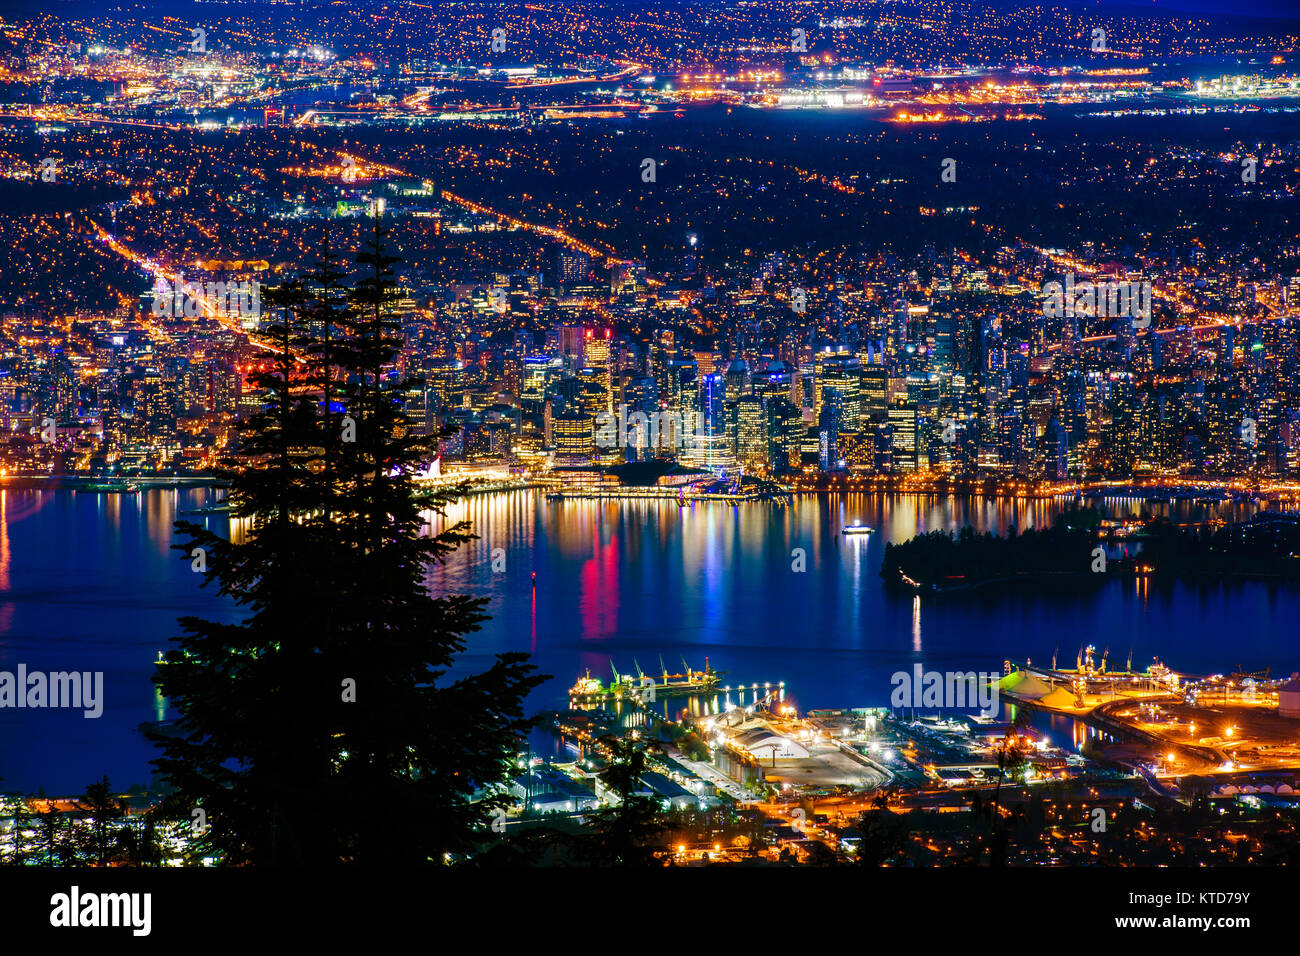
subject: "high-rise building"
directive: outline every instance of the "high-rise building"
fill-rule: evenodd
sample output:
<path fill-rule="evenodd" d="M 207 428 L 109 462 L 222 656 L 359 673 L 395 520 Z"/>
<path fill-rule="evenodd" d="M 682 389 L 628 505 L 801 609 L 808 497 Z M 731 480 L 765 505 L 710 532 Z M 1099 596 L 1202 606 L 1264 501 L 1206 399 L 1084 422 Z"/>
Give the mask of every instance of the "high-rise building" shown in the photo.
<path fill-rule="evenodd" d="M 658 412 L 658 403 L 653 379 L 646 377 L 629 378 L 623 392 L 623 402 L 628 420 L 639 414 L 645 416 L 646 424 L 643 434 L 629 426 L 625 438 L 624 457 L 629 461 L 645 460 L 656 456 L 663 444 L 675 436 L 659 436 L 658 430 L 650 427 Z"/>
<path fill-rule="evenodd" d="M 557 256 L 557 269 L 559 281 L 564 284 L 585 281 L 590 268 L 590 260 L 588 256 L 576 250 L 562 249 Z"/>
<path fill-rule="evenodd" d="M 861 376 L 862 372 L 858 358 L 851 353 L 842 351 L 837 353 L 821 352 L 817 353 L 815 364 L 816 386 L 814 407 L 818 420 L 825 405 L 825 390 L 832 389 L 838 394 L 840 407 L 837 413 L 841 419 L 843 431 L 858 431 L 860 426 L 861 405 L 860 398 Z"/>
<path fill-rule="evenodd" d="M 880 424 L 886 422 L 889 403 L 889 374 L 885 365 L 877 364 L 861 367 L 860 392 L 860 425 L 867 423 Z"/>
<path fill-rule="evenodd" d="M 762 401 L 755 395 L 742 395 L 734 402 L 736 425 L 735 453 L 740 464 L 750 469 L 764 469 L 768 462 L 768 450 L 767 420 Z"/>
<path fill-rule="evenodd" d="M 767 423 L 768 457 L 774 473 L 785 473 L 798 468 L 801 457 L 801 445 L 804 428 L 801 410 L 785 397 L 779 395 L 768 399 L 765 405 Z"/>
<path fill-rule="evenodd" d="M 718 360 L 718 353 L 711 350 L 704 350 L 702 351 L 694 351 L 693 356 L 700 376 L 710 375 L 715 373 Z"/>
<path fill-rule="evenodd" d="M 1045 458 L 1044 477 L 1053 481 L 1063 481 L 1069 477 L 1069 431 L 1058 418 L 1053 417 L 1048 425 L 1043 444 Z"/>
<path fill-rule="evenodd" d="M 750 391 L 750 375 L 747 363 L 742 359 L 735 359 L 728 366 L 726 373 L 726 401 L 734 402 Z"/>
<path fill-rule="evenodd" d="M 566 370 L 572 370 L 582 368 L 586 363 L 584 357 L 584 349 L 588 330 L 576 325 L 566 325 L 558 327 L 558 351 Z"/>
<path fill-rule="evenodd" d="M 839 438 L 843 427 L 845 402 L 838 389 L 825 385 L 822 390 L 821 412 L 818 417 L 819 457 L 819 466 L 822 471 L 834 471 L 840 468 Z"/>
<path fill-rule="evenodd" d="M 927 374 L 910 374 L 905 379 L 908 403 L 916 406 L 923 418 L 933 415 L 938 408 L 940 400 L 940 376 L 934 372 Z"/>
<path fill-rule="evenodd" d="M 699 386 L 698 413 L 696 418 L 694 434 L 688 436 L 689 446 L 688 459 L 692 465 L 720 475 L 733 473 L 736 467 L 735 457 L 728 443 L 724 405 L 725 399 L 725 380 L 721 374 L 702 375 Z"/>
<path fill-rule="evenodd" d="M 786 363 L 778 361 L 768 363 L 761 371 L 754 374 L 751 381 L 753 393 L 765 402 L 774 397 L 779 396 L 789 400 L 792 386 L 792 371 Z"/>
<path fill-rule="evenodd" d="M 693 359 L 675 359 L 670 364 L 670 406 L 683 415 L 700 410 L 698 402 L 699 371 Z"/>
<path fill-rule="evenodd" d="M 553 416 L 551 422 L 551 429 L 555 453 L 555 462 L 562 464 L 584 464 L 590 461 L 595 453 L 595 420 L 593 415 L 578 410 L 561 412 Z"/>
<path fill-rule="evenodd" d="M 587 329 L 584 335 L 583 355 L 585 368 L 594 371 L 596 381 L 603 391 L 606 399 L 605 411 L 611 411 L 613 392 L 611 358 L 612 333 L 608 328 Z"/>
<path fill-rule="evenodd" d="M 918 443 L 919 433 L 917 409 L 905 401 L 900 401 L 888 409 L 887 418 L 890 427 L 892 467 L 897 471 L 915 471 L 918 467 Z"/>
<path fill-rule="evenodd" d="M 576 377 L 581 386 L 580 401 L 582 410 L 595 417 L 602 413 L 609 413 L 612 409 L 612 401 L 608 386 L 608 371 L 588 367 L 578 370 Z"/>
<path fill-rule="evenodd" d="M 560 360 L 541 356 L 531 355 L 523 358 L 520 388 L 520 405 L 527 411 L 537 413 L 545 400 L 547 388 L 551 381 L 559 377 L 561 371 Z"/>

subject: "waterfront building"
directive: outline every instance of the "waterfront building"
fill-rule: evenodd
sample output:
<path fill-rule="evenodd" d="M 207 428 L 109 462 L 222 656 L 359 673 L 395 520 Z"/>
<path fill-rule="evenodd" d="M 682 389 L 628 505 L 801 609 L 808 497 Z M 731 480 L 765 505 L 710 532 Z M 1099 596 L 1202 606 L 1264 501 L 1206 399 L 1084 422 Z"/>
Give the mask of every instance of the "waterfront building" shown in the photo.
<path fill-rule="evenodd" d="M 837 388 L 825 387 L 822 393 L 822 409 L 818 418 L 819 456 L 819 466 L 822 471 L 835 471 L 840 469 L 839 436 L 844 426 L 844 400 Z"/>
<path fill-rule="evenodd" d="M 551 422 L 551 430 L 556 463 L 583 464 L 591 461 L 596 452 L 595 439 L 595 415 L 576 409 L 553 415 Z"/>

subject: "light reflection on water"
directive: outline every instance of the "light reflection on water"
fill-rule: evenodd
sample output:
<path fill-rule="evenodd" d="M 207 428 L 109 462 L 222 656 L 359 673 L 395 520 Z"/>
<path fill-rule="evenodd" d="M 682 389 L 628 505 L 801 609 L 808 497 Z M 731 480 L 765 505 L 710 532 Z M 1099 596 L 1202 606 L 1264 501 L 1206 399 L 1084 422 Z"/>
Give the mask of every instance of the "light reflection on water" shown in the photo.
<path fill-rule="evenodd" d="M 1044 526 L 1069 502 L 940 496 L 847 494 L 797 497 L 792 504 L 694 505 L 644 501 L 547 501 L 541 493 L 524 491 L 465 499 L 448 516 L 471 521 L 481 537 L 430 576 L 433 588 L 491 595 L 491 619 L 471 645 L 479 659 L 503 650 L 530 650 L 553 680 L 538 692 L 540 706 L 562 706 L 567 688 L 585 669 L 607 679 L 612 661 L 623 672 L 638 664 L 652 673 L 661 652 L 675 671 L 682 656 L 695 668 L 709 662 L 743 682 L 784 680 L 804 707 L 875 706 L 887 703 L 891 674 L 919 661 L 938 669 L 1000 670 L 1005 658 L 1048 660 L 1057 650 L 1068 661 L 1082 644 L 1107 644 L 1117 660 L 1132 652 L 1135 666 L 1144 667 L 1156 656 L 1188 671 L 1223 670 L 1225 635 L 1231 635 L 1233 651 L 1258 665 L 1294 669 L 1295 655 L 1282 636 L 1289 615 L 1300 609 L 1300 594 L 1260 584 L 1200 587 L 1150 584 L 1051 594 L 981 595 L 938 601 L 884 593 L 878 575 L 885 543 L 937 529 L 954 530 L 966 524 L 988 531 Z M 1187 514 L 1195 507 L 1109 499 L 1103 505 L 1113 517 L 1148 511 Z M 839 528 L 860 521 L 879 530 L 868 536 L 842 536 Z M 506 553 L 506 571 L 492 574 L 490 552 L 499 546 Z M 803 549 L 806 571 L 797 572 L 796 549 Z M 1246 506 L 1227 506 L 1236 517 L 1248 513 Z"/>
<path fill-rule="evenodd" d="M 449 518 L 470 520 L 479 536 L 429 575 L 435 590 L 488 596 L 491 619 L 469 639 L 468 667 L 482 667 L 498 651 L 528 651 L 553 679 L 535 693 L 535 708 L 563 707 L 567 689 L 584 670 L 608 680 L 611 658 L 620 671 L 671 669 L 711 667 L 728 672 L 724 684 L 786 681 L 787 698 L 801 708 L 882 706 L 888 703 L 892 674 L 920 661 L 927 669 L 1000 671 L 1006 657 L 1071 660 L 1080 644 L 1109 645 L 1114 661 L 1131 655 L 1139 668 L 1158 655 L 1173 667 L 1198 672 L 1272 668 L 1275 674 L 1300 670 L 1288 637 L 1300 610 L 1300 593 L 1262 584 L 1198 587 L 1145 583 L 1074 594 L 979 596 L 938 602 L 885 594 L 877 577 L 885 542 L 932 529 L 1030 527 L 1048 521 L 1061 504 L 1046 501 L 854 494 L 798 497 L 788 508 L 772 504 L 678 506 L 671 502 L 547 501 L 541 493 L 526 491 L 470 497 L 452 507 Z M 132 495 L 10 489 L 0 491 L 0 669 L 103 670 L 106 712 L 98 721 L 56 711 L 0 710 L 0 774 L 7 788 L 76 792 L 105 772 L 122 785 L 147 781 L 154 752 L 135 729 L 159 717 L 159 702 L 150 678 L 158 651 L 167 647 L 183 613 L 236 621 L 238 614 L 191 573 L 189 557 L 171 549 L 175 517 L 210 500 L 203 490 L 161 490 Z M 880 530 L 868 536 L 842 536 L 840 527 L 858 521 Z M 222 515 L 191 517 L 221 533 L 230 522 Z M 492 548 L 505 551 L 505 571 L 492 572 Z M 792 570 L 795 548 L 805 550 L 806 571 Z M 1061 729 L 1052 738 L 1063 744 L 1077 733 Z M 1111 503 L 1120 515 L 1136 507 L 1128 501 Z"/>

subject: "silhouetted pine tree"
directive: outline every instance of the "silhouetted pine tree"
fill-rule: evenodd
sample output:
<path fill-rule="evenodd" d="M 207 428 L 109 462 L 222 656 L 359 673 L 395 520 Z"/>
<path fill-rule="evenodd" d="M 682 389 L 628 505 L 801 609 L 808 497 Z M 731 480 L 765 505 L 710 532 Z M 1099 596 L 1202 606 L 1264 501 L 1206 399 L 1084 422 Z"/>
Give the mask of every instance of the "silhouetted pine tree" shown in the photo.
<path fill-rule="evenodd" d="M 654 744 L 621 739 L 612 735 L 600 737 L 610 754 L 609 762 L 598 774 L 603 783 L 619 796 L 619 804 L 590 814 L 591 831 L 584 842 L 585 854 L 590 861 L 599 865 L 646 866 L 656 865 L 655 851 L 663 849 L 661 837 L 666 829 L 656 802 L 637 793 L 647 765 L 646 748 Z"/>
<path fill-rule="evenodd" d="M 11 836 L 9 850 L 0 857 L 0 863 L 7 865 L 25 865 L 35 862 L 38 858 L 39 847 L 28 837 L 27 832 L 32 826 L 35 818 L 27 806 L 25 799 L 19 799 L 14 807 L 10 820 L 10 832 Z"/>
<path fill-rule="evenodd" d="M 75 802 L 82 824 L 77 836 L 78 851 L 84 863 L 106 867 L 113 859 L 121 825 L 126 813 L 126 803 L 113 794 L 108 778 L 104 776 L 101 780 L 88 786 L 83 796 Z"/>
<path fill-rule="evenodd" d="M 419 864 L 470 851 L 491 817 L 493 801 L 473 802 L 478 789 L 505 779 L 518 741 L 530 725 L 521 712 L 526 693 L 543 681 L 523 654 L 501 654 L 488 670 L 450 681 L 447 672 L 482 619 L 483 599 L 429 593 L 429 568 L 472 536 L 464 522 L 427 534 L 432 516 L 442 517 L 455 492 L 418 490 L 411 478 L 435 455 L 434 438 L 416 434 L 404 411 L 405 382 L 391 371 L 400 342 L 390 310 L 395 294 L 385 231 L 377 219 L 357 263 L 359 279 L 347 295 L 328 246 L 310 274 L 267 295 L 278 320 L 267 330 L 277 345 L 272 368 L 253 381 L 266 392 L 265 410 L 240 424 L 239 466 L 229 471 L 233 537 L 226 540 L 192 523 L 178 522 L 187 559 L 196 547 L 206 549 L 206 579 L 250 612 L 240 625 L 182 618 L 182 635 L 154 678 L 179 714 L 178 733 L 155 738 L 164 755 L 154 762 L 177 790 L 176 804 L 204 807 L 210 829 L 201 842 L 232 864 Z"/>
<path fill-rule="evenodd" d="M 65 814 L 50 804 L 45 811 L 37 813 L 38 827 L 37 845 L 31 859 L 43 866 L 68 866 L 77 864 L 77 854 L 72 835 Z"/>
<path fill-rule="evenodd" d="M 115 851 L 119 857 L 130 865 L 138 867 L 157 866 L 161 864 L 164 854 L 158 829 L 159 816 L 157 807 L 151 807 L 146 811 L 126 820 L 125 824 L 118 832 Z"/>

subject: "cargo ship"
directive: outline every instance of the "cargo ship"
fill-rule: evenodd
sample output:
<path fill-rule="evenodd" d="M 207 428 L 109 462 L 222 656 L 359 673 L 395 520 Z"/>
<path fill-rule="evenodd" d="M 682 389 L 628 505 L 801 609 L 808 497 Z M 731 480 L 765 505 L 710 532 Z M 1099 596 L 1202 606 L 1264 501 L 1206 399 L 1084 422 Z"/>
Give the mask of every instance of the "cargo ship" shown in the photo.
<path fill-rule="evenodd" d="M 713 671 L 706 656 L 704 670 L 694 670 L 683 660 L 684 673 L 670 674 L 660 658 L 661 675 L 657 678 L 646 675 L 635 661 L 636 675 L 620 674 L 611 659 L 612 680 L 607 686 L 587 671 L 569 691 L 570 704 L 599 704 L 626 699 L 650 700 L 653 687 L 653 699 L 688 696 L 711 693 L 717 690 L 725 671 Z"/>

